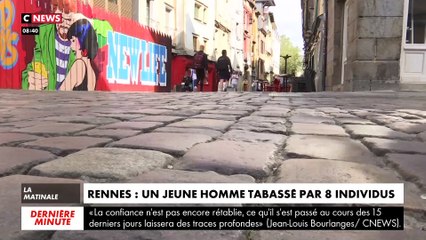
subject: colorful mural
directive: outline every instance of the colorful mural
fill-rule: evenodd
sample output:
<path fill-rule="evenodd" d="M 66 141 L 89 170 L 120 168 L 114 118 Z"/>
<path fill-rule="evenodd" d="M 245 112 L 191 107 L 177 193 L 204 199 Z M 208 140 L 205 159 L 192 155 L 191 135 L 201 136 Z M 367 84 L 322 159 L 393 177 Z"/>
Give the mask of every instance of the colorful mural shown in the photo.
<path fill-rule="evenodd" d="M 0 54 L 0 88 L 21 88 L 27 90 L 70 91 L 171 91 L 171 38 L 163 34 L 142 26 L 138 23 L 106 12 L 102 9 L 92 9 L 89 5 L 73 0 L 59 0 L 19 1 L 20 5 L 16 4 L 17 0 L 0 0 L 1 37 Z M 34 26 L 34 24 L 22 24 L 15 20 L 15 16 L 21 16 L 21 13 L 54 13 L 62 15 L 62 22 L 55 24 L 44 24 L 39 26 L 39 32 L 37 36 L 21 35 L 17 34 L 23 26 Z"/>
<path fill-rule="evenodd" d="M 14 2 L 10 0 L 2 0 L 0 3 L 0 63 L 0 67 L 4 69 L 9 69 L 13 68 L 16 64 L 18 60 L 18 52 L 16 46 L 18 42 L 19 38 L 18 33 L 13 31 L 12 27 L 15 21 L 15 16 L 16 14 Z"/>

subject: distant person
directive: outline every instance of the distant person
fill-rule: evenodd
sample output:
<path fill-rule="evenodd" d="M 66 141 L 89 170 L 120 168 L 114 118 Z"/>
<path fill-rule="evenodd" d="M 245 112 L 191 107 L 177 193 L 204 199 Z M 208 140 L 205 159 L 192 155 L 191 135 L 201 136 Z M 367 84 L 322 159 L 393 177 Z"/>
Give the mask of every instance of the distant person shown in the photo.
<path fill-rule="evenodd" d="M 200 50 L 194 55 L 194 59 L 193 64 L 196 71 L 197 81 L 197 86 L 199 83 L 200 87 L 200 91 L 203 92 L 204 80 L 206 77 L 208 73 L 208 61 L 207 56 L 204 52 L 204 45 L 200 45 Z"/>
<path fill-rule="evenodd" d="M 218 91 L 226 91 L 228 83 L 229 80 L 233 71 L 230 59 L 227 56 L 227 52 L 226 50 L 222 50 L 222 55 L 218 60 L 216 64 L 217 74 L 218 72 L 219 82 Z"/>
<path fill-rule="evenodd" d="M 186 69 L 184 77 L 182 81 L 182 91 L 185 92 L 192 92 L 193 90 L 193 81 L 191 69 L 188 67 Z"/>
<path fill-rule="evenodd" d="M 239 71 L 238 73 L 238 71 L 234 71 L 232 75 L 231 76 L 231 84 L 232 88 L 236 93 L 238 89 Z"/>

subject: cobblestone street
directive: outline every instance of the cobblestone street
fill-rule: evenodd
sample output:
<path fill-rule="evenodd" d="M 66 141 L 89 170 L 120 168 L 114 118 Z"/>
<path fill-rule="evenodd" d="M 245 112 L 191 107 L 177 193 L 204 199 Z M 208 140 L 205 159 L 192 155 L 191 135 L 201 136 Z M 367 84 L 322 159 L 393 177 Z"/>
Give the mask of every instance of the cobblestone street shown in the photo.
<path fill-rule="evenodd" d="M 425 239 L 426 229 L 426 93 L 402 92 L 314 93 L 310 94 L 294 93 L 125 93 L 31 92 L 0 90 L 0 202 L 2 206 L 0 217 L 0 239 L 74 240 L 143 239 L 187 240 L 192 239 L 215 240 L 319 240 L 332 239 L 361 240 L 385 239 L 390 240 Z M 372 231 L 172 231 L 41 232 L 20 231 L 20 191 L 22 182 L 107 182 L 255 183 L 405 183 L 405 230 L 384 232 Z"/>

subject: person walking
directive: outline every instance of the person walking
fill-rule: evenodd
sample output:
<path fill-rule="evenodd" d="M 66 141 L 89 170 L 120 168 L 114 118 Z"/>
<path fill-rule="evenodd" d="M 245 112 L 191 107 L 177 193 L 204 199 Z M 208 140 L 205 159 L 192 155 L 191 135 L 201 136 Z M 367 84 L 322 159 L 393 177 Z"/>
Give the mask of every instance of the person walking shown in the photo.
<path fill-rule="evenodd" d="M 196 71 L 197 81 L 197 86 L 199 83 L 200 87 L 200 92 L 203 92 L 204 80 L 206 77 L 208 73 L 208 61 L 207 56 L 204 52 L 204 45 L 201 45 L 199 50 L 194 56 L 194 64 L 193 64 Z"/>
<path fill-rule="evenodd" d="M 238 89 L 239 71 L 238 73 L 238 71 L 234 71 L 232 75 L 231 76 L 231 82 L 232 88 L 236 93 Z"/>
<path fill-rule="evenodd" d="M 226 91 L 228 82 L 230 78 L 233 71 L 230 59 L 227 56 L 227 52 L 226 50 L 222 50 L 222 55 L 218 60 L 216 64 L 216 67 L 219 78 L 219 82 L 218 91 Z"/>

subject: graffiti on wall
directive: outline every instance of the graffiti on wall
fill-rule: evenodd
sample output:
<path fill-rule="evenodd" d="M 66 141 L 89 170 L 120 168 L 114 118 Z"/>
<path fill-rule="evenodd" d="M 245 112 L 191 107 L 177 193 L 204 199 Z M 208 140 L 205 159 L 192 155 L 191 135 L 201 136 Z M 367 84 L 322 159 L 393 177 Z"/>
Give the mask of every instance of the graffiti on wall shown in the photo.
<path fill-rule="evenodd" d="M 15 21 L 15 17 L 16 13 L 15 8 L 13 1 L 9 0 L 1 0 L 0 3 L 0 66 L 4 69 L 9 69 L 13 68 L 16 64 L 18 60 L 18 51 L 16 45 L 18 44 L 19 38 L 18 33 L 13 31 L 12 27 Z"/>
<path fill-rule="evenodd" d="M 108 81 L 112 83 L 133 84 L 140 84 L 166 86 L 167 80 L 167 72 L 166 68 L 167 60 L 167 47 L 154 43 L 139 39 L 119 33 L 108 32 L 109 58 L 107 72 Z"/>
<path fill-rule="evenodd" d="M 171 38 L 154 30 L 142 26 L 130 19 L 123 18 L 115 14 L 107 12 L 103 9 L 95 9 L 84 1 L 74 0 L 48 0 L 32 1 L 27 4 L 17 4 L 18 0 L 0 0 L 0 88 L 19 88 L 27 90 L 66 91 L 92 91 L 96 90 L 107 91 L 169 91 L 171 78 Z M 19 34 L 21 27 L 33 26 L 35 24 L 21 23 L 19 17 L 22 13 L 60 14 L 63 18 L 57 23 L 36 24 L 39 29 L 37 36 L 23 36 Z"/>

